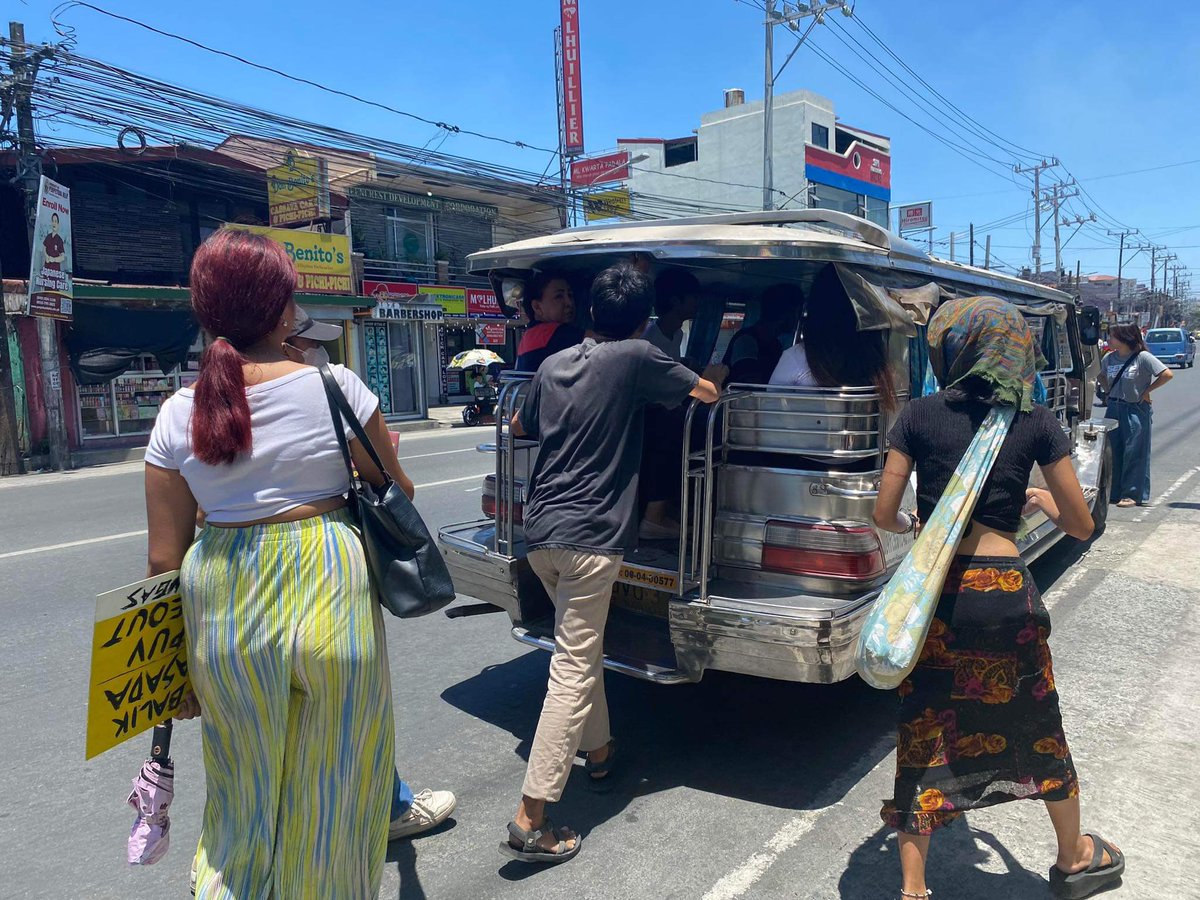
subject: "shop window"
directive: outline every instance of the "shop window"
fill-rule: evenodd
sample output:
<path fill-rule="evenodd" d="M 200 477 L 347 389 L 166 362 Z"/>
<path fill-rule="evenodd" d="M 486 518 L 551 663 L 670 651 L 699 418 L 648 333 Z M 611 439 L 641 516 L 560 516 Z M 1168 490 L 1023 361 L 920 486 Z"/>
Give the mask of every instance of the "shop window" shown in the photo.
<path fill-rule="evenodd" d="M 866 218 L 873 223 L 885 229 L 889 227 L 890 208 L 888 203 L 889 202 L 868 196 L 865 198 Z"/>
<path fill-rule="evenodd" d="M 826 126 L 816 123 L 812 123 L 811 130 L 811 141 L 812 145 L 825 149 L 829 148 L 829 130 Z"/>
<path fill-rule="evenodd" d="M 410 214 L 401 214 L 395 210 L 390 210 L 388 217 L 387 237 L 389 257 L 394 261 L 408 263 L 417 266 L 429 266 L 433 257 L 433 239 L 432 228 L 429 216 L 418 216 Z"/>
<path fill-rule="evenodd" d="M 815 184 L 810 192 L 811 207 L 834 210 L 860 216 L 863 214 L 862 205 L 863 196 L 823 184 Z"/>
<path fill-rule="evenodd" d="M 77 386 L 81 437 L 87 439 L 150 434 L 162 402 L 180 388 L 190 386 L 196 381 L 202 345 L 198 338 L 181 369 L 166 375 L 159 371 L 154 357 L 150 355 L 139 356 L 127 372 L 104 384 Z"/>
<path fill-rule="evenodd" d="M 366 384 L 380 398 L 380 409 L 385 417 L 415 416 L 422 412 L 420 399 L 421 380 L 419 365 L 421 357 L 420 346 L 421 334 L 419 324 L 368 322 L 363 325 Z"/>
<path fill-rule="evenodd" d="M 698 140 L 693 137 L 666 142 L 664 146 L 664 166 L 668 168 L 696 161 L 698 160 Z"/>
<path fill-rule="evenodd" d="M 439 258 L 446 259 L 452 267 L 459 268 L 465 266 L 466 257 L 470 254 L 494 246 L 492 223 L 485 220 L 464 216 L 440 215 L 436 223 L 436 247 Z"/>

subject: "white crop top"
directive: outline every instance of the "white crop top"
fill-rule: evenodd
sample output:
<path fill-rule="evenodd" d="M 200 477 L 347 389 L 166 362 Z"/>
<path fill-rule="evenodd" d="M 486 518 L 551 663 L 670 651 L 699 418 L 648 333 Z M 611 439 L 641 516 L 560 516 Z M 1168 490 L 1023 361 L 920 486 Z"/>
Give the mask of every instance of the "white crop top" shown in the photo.
<path fill-rule="evenodd" d="M 319 371 L 310 367 L 273 380 L 245 387 L 251 414 L 252 449 L 231 464 L 211 466 L 193 456 L 190 429 L 195 392 L 188 387 L 180 390 L 162 404 L 146 450 L 145 461 L 158 467 L 180 471 L 201 508 L 213 523 L 246 522 L 275 516 L 306 503 L 344 494 L 349 490 L 349 481 Z M 329 366 L 361 423 L 367 424 L 380 402 L 357 375 L 341 366 Z M 353 437 L 346 422 L 347 437 Z"/>

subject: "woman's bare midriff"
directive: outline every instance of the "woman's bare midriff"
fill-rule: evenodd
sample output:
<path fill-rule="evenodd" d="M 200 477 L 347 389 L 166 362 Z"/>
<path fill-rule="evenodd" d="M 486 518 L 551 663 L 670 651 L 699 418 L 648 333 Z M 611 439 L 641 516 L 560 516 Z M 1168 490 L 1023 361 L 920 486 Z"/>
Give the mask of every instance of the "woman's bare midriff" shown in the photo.
<path fill-rule="evenodd" d="M 208 521 L 209 526 L 224 528 L 241 528 L 267 524 L 275 524 L 300 521 L 326 514 L 346 506 L 347 502 L 343 496 L 336 496 L 298 506 L 278 515 L 261 519 L 238 523 L 214 522 Z"/>
<path fill-rule="evenodd" d="M 968 533 L 961 541 L 956 551 L 956 555 L 1001 556 L 1020 557 L 1015 541 L 1015 533 L 999 531 L 972 520 Z"/>

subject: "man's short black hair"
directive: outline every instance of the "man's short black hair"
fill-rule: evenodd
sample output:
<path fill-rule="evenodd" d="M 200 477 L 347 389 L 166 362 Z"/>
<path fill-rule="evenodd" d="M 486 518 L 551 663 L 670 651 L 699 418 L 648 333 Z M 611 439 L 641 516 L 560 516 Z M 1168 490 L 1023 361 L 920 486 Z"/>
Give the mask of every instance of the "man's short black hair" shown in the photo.
<path fill-rule="evenodd" d="M 660 317 L 669 314 L 684 296 L 699 293 L 701 289 L 698 279 L 690 272 L 685 269 L 674 268 L 663 272 L 655 281 L 655 312 Z"/>
<path fill-rule="evenodd" d="M 541 298 L 546 288 L 551 281 L 562 279 L 567 280 L 561 274 L 551 271 L 536 272 L 525 284 L 522 300 L 522 305 L 527 319 L 531 322 L 535 321 L 535 315 L 533 307 L 533 301 Z"/>
<path fill-rule="evenodd" d="M 603 337 L 614 340 L 630 338 L 650 317 L 653 309 L 654 289 L 650 277 L 640 272 L 629 263 L 620 263 L 601 272 L 592 283 L 590 297 L 594 331 Z"/>

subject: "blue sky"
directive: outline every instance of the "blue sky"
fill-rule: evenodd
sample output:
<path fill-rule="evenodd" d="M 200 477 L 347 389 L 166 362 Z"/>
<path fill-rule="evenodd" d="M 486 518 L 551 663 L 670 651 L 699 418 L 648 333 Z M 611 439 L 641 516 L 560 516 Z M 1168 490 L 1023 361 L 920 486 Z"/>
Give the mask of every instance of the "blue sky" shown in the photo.
<path fill-rule="evenodd" d="M 919 75 L 952 102 L 1011 144 L 1059 159 L 1091 195 L 1070 201 L 1071 215 L 1094 211 L 1105 221 L 1071 238 L 1063 262 L 1087 271 L 1116 271 L 1116 240 L 1103 233 L 1121 222 L 1178 253 L 1181 261 L 1200 273 L 1200 126 L 1194 97 L 1200 81 L 1200 31 L 1192 4 L 1131 4 L 1114 0 L 1062 0 L 1053 4 L 1023 0 L 928 0 L 918 3 L 857 0 L 858 17 Z M 98 0 L 105 8 L 273 66 L 438 120 L 543 146 L 556 144 L 552 42 L 558 7 L 556 0 L 413 2 L 208 0 L 204 4 Z M 746 0 L 580 0 L 585 129 L 589 152 L 611 148 L 619 136 L 684 136 L 697 126 L 701 113 L 720 106 L 723 88 L 744 87 L 750 100 L 762 97 L 763 15 Z M 1030 194 L 1001 173 L 1014 157 L 976 138 L 980 150 L 1005 164 L 966 160 L 903 116 L 929 124 L 924 112 L 841 43 L 853 36 L 872 48 L 864 30 L 841 21 L 814 31 L 814 43 L 900 110 L 889 108 L 804 47 L 781 77 L 776 91 L 807 88 L 831 98 L 842 120 L 893 138 L 893 202 L 934 198 L 938 237 L 1029 210 Z M 296 85 L 76 6 L 62 17 L 78 31 L 78 52 L 199 90 L 362 133 L 422 146 L 437 134 L 434 128 Z M 442 143 L 442 150 L 540 172 L 547 156 L 455 134 Z M 1029 261 L 1031 218 L 992 231 L 994 254 L 1015 266 Z M 59 0 L 24 0 L 7 11 L 25 22 L 30 40 L 52 40 L 50 13 Z M 1147 281 L 1150 258 L 1144 252 L 1126 265 L 1126 272 Z M 777 61 L 793 42 L 783 30 L 777 32 Z M 1050 229 L 1043 233 L 1043 259 L 1054 264 Z M 1121 173 L 1196 160 L 1193 164 L 1127 175 Z"/>

